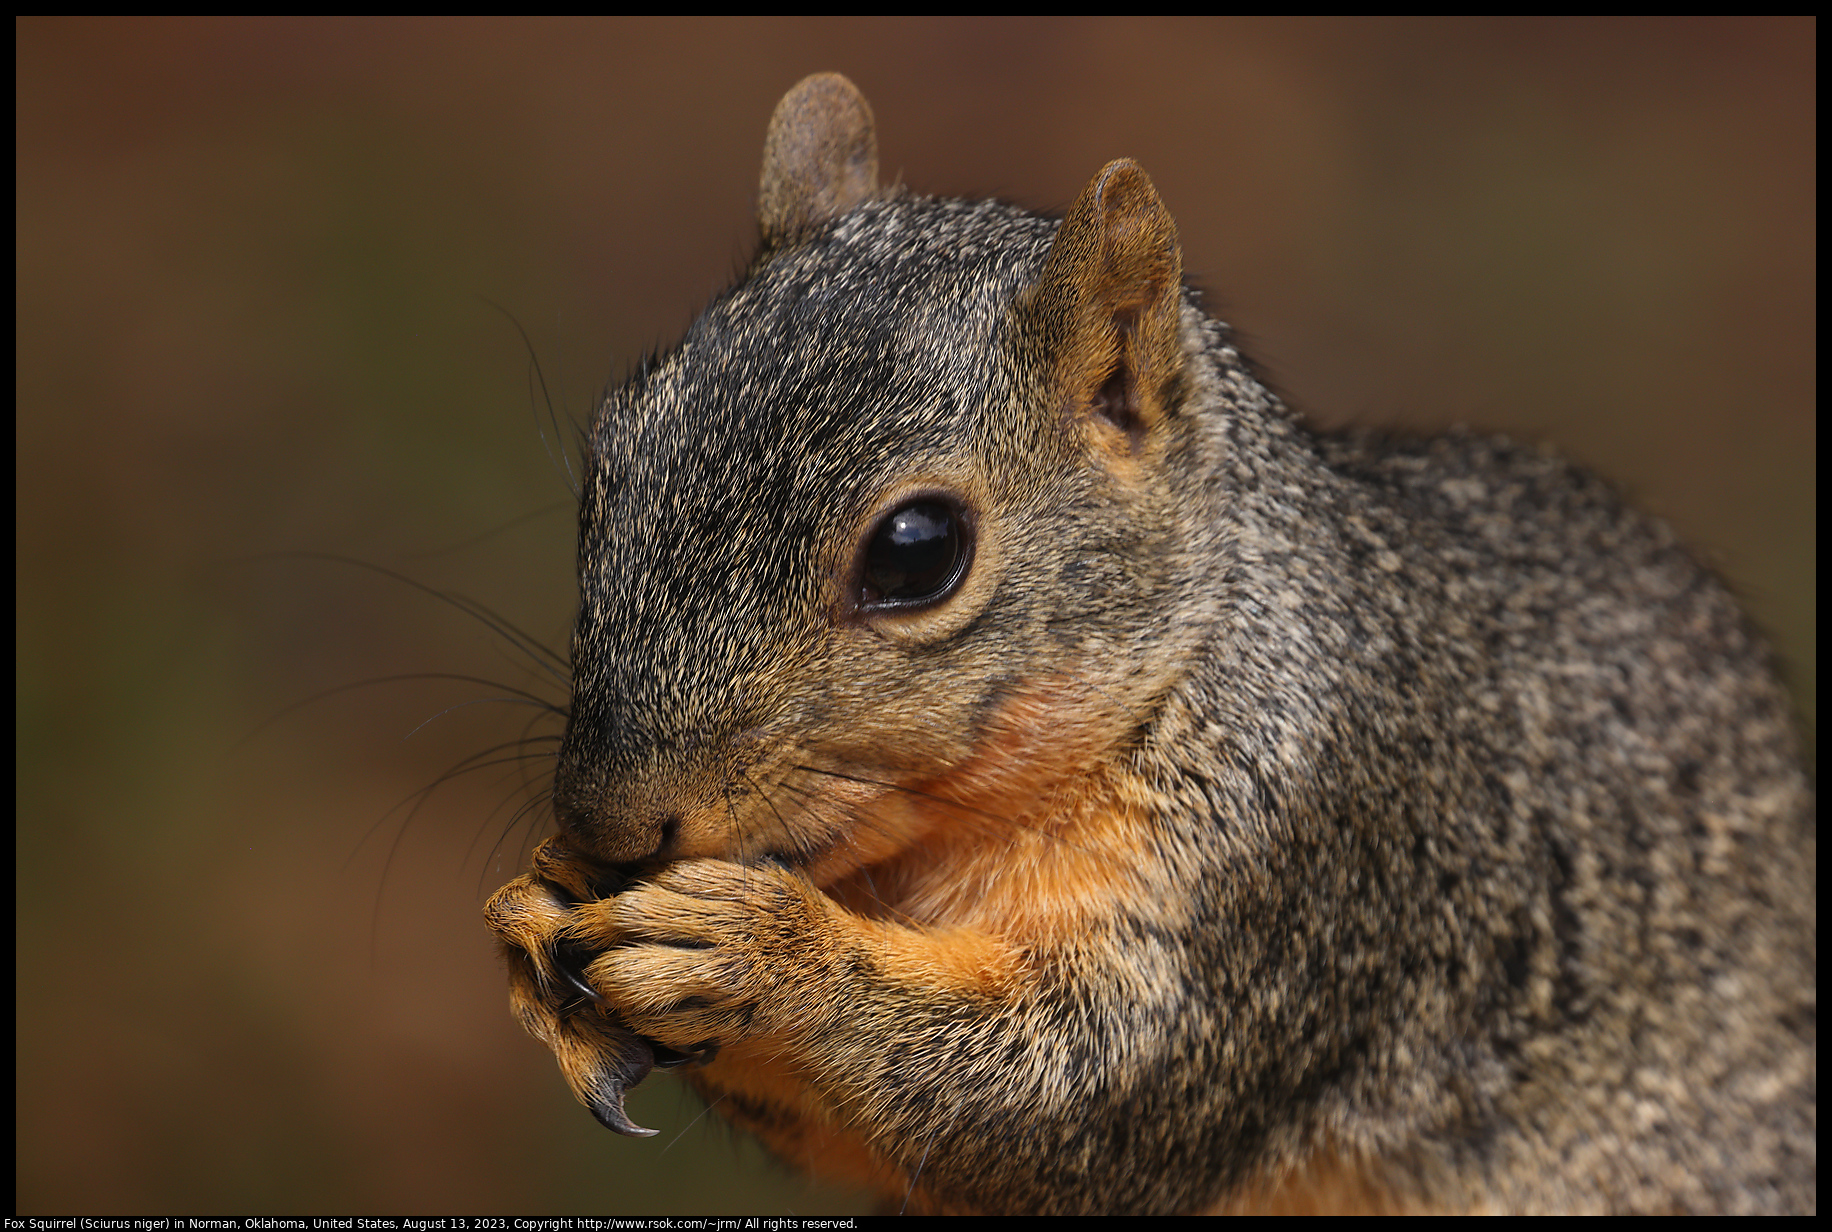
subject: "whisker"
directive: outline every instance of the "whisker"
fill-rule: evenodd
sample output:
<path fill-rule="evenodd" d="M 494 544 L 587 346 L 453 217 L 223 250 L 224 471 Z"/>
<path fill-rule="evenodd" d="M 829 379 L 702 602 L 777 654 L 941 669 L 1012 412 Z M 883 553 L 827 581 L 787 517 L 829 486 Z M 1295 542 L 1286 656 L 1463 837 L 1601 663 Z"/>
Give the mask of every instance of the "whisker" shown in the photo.
<path fill-rule="evenodd" d="M 423 593 L 481 623 L 525 657 L 530 666 L 563 688 L 570 688 L 570 665 L 565 657 L 479 601 L 431 586 L 393 569 L 334 553 L 298 550 L 264 554 L 254 560 L 313 560 L 335 563 L 374 573 Z"/>
<path fill-rule="evenodd" d="M 539 401 L 546 409 L 548 423 L 552 426 L 555 439 L 561 437 L 557 411 L 536 348 L 518 317 L 500 304 L 485 298 L 484 303 L 504 316 L 513 326 L 521 338 L 529 359 L 531 384 L 530 393 L 532 403 L 534 387 L 538 385 L 540 396 Z M 554 457 L 554 446 L 545 429 L 539 427 L 537 418 L 537 430 L 551 462 L 565 477 L 576 505 L 581 496 L 582 484 L 562 441 L 559 458 Z M 576 421 L 573 426 L 575 436 L 583 436 Z"/>
<path fill-rule="evenodd" d="M 236 742 L 234 748 L 240 749 L 286 718 L 306 708 L 343 694 L 386 685 L 411 682 L 448 681 L 478 685 L 512 695 L 507 698 L 482 698 L 476 702 L 498 701 L 507 704 L 531 705 L 550 714 L 565 717 L 565 709 L 529 691 L 486 678 L 446 672 L 420 672 L 395 674 L 342 684 L 313 694 L 288 704 L 262 721 Z M 409 735 L 419 730 L 423 723 L 413 728 Z"/>
<path fill-rule="evenodd" d="M 935 1139 L 935 1134 L 931 1134 L 925 1143 L 923 1153 L 919 1160 L 917 1167 L 912 1174 L 899 1210 L 900 1215 L 905 1214 L 926 1163 L 928 1155 Z"/>

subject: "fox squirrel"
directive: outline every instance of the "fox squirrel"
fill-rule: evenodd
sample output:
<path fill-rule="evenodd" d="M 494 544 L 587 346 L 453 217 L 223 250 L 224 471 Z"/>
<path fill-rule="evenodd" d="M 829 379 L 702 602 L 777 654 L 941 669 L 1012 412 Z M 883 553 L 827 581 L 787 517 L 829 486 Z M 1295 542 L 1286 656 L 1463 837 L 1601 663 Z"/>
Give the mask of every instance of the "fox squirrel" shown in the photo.
<path fill-rule="evenodd" d="M 593 422 L 581 523 L 572 705 L 551 792 L 560 831 L 486 908 L 510 965 L 514 1010 L 604 1124 L 631 1134 L 622 1094 L 656 1065 L 682 1064 L 707 1101 L 796 1167 L 875 1188 L 896 1208 L 987 1212 L 1811 1210 L 1815 1202 L 1815 805 L 1784 696 L 1737 605 L 1661 526 L 1569 463 L 1492 438 L 1313 433 L 1265 389 L 1183 280 L 1177 229 L 1142 168 L 1124 159 L 1103 168 L 1060 222 L 996 202 L 928 199 L 878 188 L 872 113 L 849 80 L 826 73 L 803 80 L 778 105 L 765 146 L 757 259 L 668 352 L 608 397 Z"/>

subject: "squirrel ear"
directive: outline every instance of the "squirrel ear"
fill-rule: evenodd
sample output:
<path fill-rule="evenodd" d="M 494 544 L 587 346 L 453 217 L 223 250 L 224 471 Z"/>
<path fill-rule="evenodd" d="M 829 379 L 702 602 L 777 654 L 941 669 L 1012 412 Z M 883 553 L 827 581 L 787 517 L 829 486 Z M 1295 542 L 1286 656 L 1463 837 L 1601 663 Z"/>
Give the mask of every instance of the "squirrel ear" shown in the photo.
<path fill-rule="evenodd" d="M 764 242 L 771 246 L 784 243 L 852 208 L 876 194 L 877 158 L 873 114 L 864 96 L 850 80 L 835 72 L 809 75 L 791 89 L 776 106 L 766 137 L 758 215 Z"/>
<path fill-rule="evenodd" d="M 1162 418 L 1164 394 L 1183 366 L 1181 335 L 1181 253 L 1175 224 L 1144 170 L 1132 159 L 1118 159 L 1105 166 L 1088 185 L 1061 224 L 1037 284 L 1027 293 L 1024 306 L 1061 384 L 1075 407 L 1086 407 L 1125 432 L 1132 447 Z"/>

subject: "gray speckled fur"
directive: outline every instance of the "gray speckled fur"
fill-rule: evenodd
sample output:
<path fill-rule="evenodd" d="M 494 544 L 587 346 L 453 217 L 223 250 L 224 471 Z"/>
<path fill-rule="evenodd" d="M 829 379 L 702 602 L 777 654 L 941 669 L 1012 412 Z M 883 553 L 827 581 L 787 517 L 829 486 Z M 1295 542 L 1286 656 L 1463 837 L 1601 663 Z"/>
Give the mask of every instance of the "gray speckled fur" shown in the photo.
<path fill-rule="evenodd" d="M 863 993 L 855 1026 L 884 1033 L 880 1055 L 812 1046 L 833 1105 L 946 1202 L 997 1210 L 1194 1210 L 1325 1145 L 1411 1201 L 1512 1210 L 1805 1210 L 1815 1205 L 1814 806 L 1783 695 L 1736 603 L 1660 526 L 1557 457 L 1462 433 L 1420 440 L 1312 433 L 1258 384 L 1191 292 L 1183 300 L 1186 367 L 1172 401 L 1155 497 L 1130 508 L 1089 467 L 1047 390 L 1047 347 L 1011 308 L 1039 271 L 1057 224 L 1005 206 L 899 197 L 870 201 L 797 241 L 767 248 L 749 274 L 600 414 L 582 520 L 577 692 L 555 799 L 579 834 L 637 825 L 658 783 L 695 777 L 748 732 L 823 729 L 870 701 L 824 671 L 818 562 L 829 534 L 897 475 L 968 449 L 978 455 L 1020 553 L 980 621 L 900 668 L 915 682 L 956 679 L 969 717 L 1014 683 L 1051 671 L 1102 681 L 1177 655 L 1170 685 L 1140 703 L 1130 768 L 1158 797 L 1153 835 L 1105 932 L 1048 956 L 1022 1004 L 874 1007 Z"/>

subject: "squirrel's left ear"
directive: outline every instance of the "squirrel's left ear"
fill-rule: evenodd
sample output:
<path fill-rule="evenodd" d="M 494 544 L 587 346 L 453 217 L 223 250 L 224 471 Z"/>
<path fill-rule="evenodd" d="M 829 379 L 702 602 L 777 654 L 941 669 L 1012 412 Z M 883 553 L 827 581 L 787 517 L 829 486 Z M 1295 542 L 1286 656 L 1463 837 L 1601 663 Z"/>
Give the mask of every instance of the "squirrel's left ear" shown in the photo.
<path fill-rule="evenodd" d="M 1130 158 L 1110 162 L 1087 186 L 1060 226 L 1037 284 L 1027 292 L 1022 308 L 1070 402 L 1122 434 L 1114 443 L 1134 452 L 1165 413 L 1165 397 L 1182 370 L 1181 319 L 1181 253 L 1175 224 L 1144 170 Z"/>
<path fill-rule="evenodd" d="M 832 72 L 809 75 L 790 90 L 775 107 L 766 139 L 758 212 L 763 241 L 768 248 L 792 241 L 802 234 L 842 214 L 876 194 L 877 154 L 873 113 L 862 92 L 845 76 Z"/>

